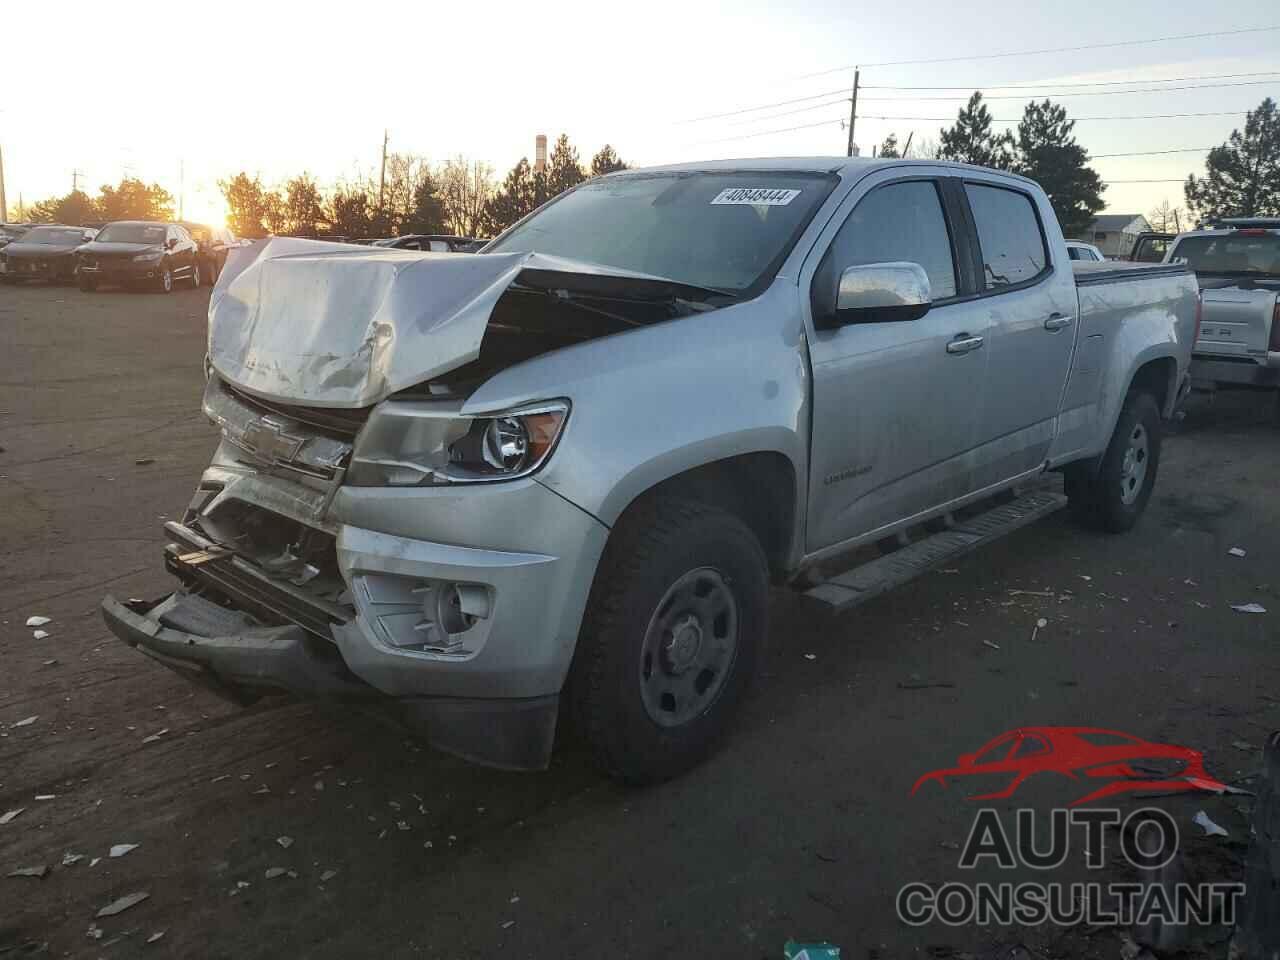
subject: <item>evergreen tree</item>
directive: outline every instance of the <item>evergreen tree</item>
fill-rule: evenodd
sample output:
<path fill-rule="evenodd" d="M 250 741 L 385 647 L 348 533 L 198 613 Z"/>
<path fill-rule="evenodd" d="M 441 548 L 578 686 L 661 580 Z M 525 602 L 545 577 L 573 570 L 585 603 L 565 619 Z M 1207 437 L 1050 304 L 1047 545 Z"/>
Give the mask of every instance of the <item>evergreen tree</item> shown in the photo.
<path fill-rule="evenodd" d="M 591 176 L 597 176 L 628 169 L 628 165 L 621 160 L 611 145 L 605 144 L 593 157 L 591 163 Z"/>
<path fill-rule="evenodd" d="M 1233 130 L 1227 142 L 1208 153 L 1205 177 L 1189 176 L 1184 187 L 1185 203 L 1202 221 L 1233 216 L 1280 216 L 1280 118 L 1274 101 L 1268 97 L 1256 109 L 1247 114 L 1244 132 Z"/>
<path fill-rule="evenodd" d="M 577 149 L 571 145 L 567 135 L 561 134 L 556 141 L 548 162 L 547 175 L 547 188 L 551 196 L 555 196 L 575 186 L 587 177 L 581 167 Z"/>
<path fill-rule="evenodd" d="M 1072 134 L 1075 121 L 1068 120 L 1065 109 L 1046 100 L 1028 103 L 1017 129 L 1015 171 L 1040 183 L 1048 196 L 1064 234 L 1069 237 L 1081 234 L 1091 225 L 1096 215 L 1105 205 L 1101 195 L 1106 186 L 1090 166 L 1088 152 L 1079 145 Z"/>
<path fill-rule="evenodd" d="M 997 134 L 991 131 L 992 119 L 979 91 L 975 91 L 965 107 L 959 111 L 956 124 L 949 129 L 940 130 L 941 145 L 938 151 L 939 159 L 955 161 L 1006 170 L 1013 166 L 1014 137 L 1007 131 Z"/>

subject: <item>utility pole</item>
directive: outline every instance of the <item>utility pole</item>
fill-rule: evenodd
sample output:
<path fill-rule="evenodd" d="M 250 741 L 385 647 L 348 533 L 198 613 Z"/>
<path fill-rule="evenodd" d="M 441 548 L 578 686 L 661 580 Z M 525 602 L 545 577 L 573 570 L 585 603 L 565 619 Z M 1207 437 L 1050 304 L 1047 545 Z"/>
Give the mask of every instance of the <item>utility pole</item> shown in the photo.
<path fill-rule="evenodd" d="M 847 153 L 848 158 L 854 156 L 854 135 L 857 113 L 857 101 L 859 85 L 860 71 L 856 67 L 851 96 L 851 110 L 848 130 Z"/>
<path fill-rule="evenodd" d="M 381 218 L 384 212 L 385 173 L 388 139 L 388 131 L 384 128 L 384 141 L 382 147 L 381 167 L 379 191 L 379 203 L 378 207 L 379 217 Z"/>
<path fill-rule="evenodd" d="M 78 191 L 78 179 L 85 175 L 83 173 L 73 168 L 72 174 L 73 180 L 72 192 L 74 193 Z"/>
<path fill-rule="evenodd" d="M 8 218 L 6 197 L 5 193 L 3 159 L 2 148 L 0 148 L 0 223 L 7 222 Z"/>
<path fill-rule="evenodd" d="M 912 130 L 909 134 L 902 152 L 902 156 L 905 160 L 909 155 L 909 151 L 914 132 Z"/>
<path fill-rule="evenodd" d="M 180 157 L 179 166 L 179 184 L 180 188 L 179 195 L 179 221 L 184 219 L 185 178 L 184 159 Z"/>

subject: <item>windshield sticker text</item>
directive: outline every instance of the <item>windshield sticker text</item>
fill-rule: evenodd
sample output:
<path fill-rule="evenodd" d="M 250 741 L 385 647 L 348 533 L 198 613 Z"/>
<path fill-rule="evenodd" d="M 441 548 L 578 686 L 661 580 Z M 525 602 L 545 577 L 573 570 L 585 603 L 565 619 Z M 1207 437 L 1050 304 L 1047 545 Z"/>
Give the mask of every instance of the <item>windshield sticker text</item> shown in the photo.
<path fill-rule="evenodd" d="M 759 187 L 743 187 L 724 189 L 710 201 L 712 205 L 751 205 L 782 206 L 790 204 L 802 191 L 795 189 L 779 189 Z"/>

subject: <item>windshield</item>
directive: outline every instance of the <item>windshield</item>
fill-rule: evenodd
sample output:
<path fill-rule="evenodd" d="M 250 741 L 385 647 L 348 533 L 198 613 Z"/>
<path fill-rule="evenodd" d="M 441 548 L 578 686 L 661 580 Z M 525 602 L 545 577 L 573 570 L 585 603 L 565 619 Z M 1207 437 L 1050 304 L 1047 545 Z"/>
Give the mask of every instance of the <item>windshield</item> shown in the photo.
<path fill-rule="evenodd" d="M 834 175 L 795 173 L 760 173 L 678 172 L 615 177 L 586 183 L 555 201 L 491 245 L 485 253 L 527 251 L 592 262 L 735 294 L 758 290 L 770 281 L 806 224 L 837 182 Z"/>
<path fill-rule="evenodd" d="M 117 223 L 108 225 L 96 237 L 97 241 L 106 242 L 160 244 L 165 240 L 166 228 L 162 225 Z"/>
<path fill-rule="evenodd" d="M 1239 231 L 1223 235 L 1187 237 L 1178 243 L 1172 253 L 1170 260 L 1185 259 L 1192 270 L 1198 273 L 1237 274 L 1241 273 L 1280 276 L 1280 234 L 1266 232 L 1252 233 Z"/>
<path fill-rule="evenodd" d="M 21 237 L 22 242 L 35 244 L 56 245 L 79 244 L 84 242 L 84 229 L 40 227 L 31 230 Z"/>

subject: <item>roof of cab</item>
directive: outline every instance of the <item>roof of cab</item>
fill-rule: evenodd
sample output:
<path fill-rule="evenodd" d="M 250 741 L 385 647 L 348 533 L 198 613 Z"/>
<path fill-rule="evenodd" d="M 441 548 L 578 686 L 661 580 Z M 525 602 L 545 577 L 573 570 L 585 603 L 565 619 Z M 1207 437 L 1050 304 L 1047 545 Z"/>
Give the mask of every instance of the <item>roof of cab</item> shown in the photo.
<path fill-rule="evenodd" d="M 977 171 L 996 174 L 1030 183 L 1034 182 L 1015 173 L 948 161 L 927 159 L 820 157 L 779 157 L 726 159 L 690 162 L 639 168 L 608 175 L 621 178 L 629 174 L 661 172 L 726 172 L 747 171 L 770 172 L 832 173 L 844 176 L 860 177 L 882 168 L 919 166 L 952 168 L 958 172 Z"/>

